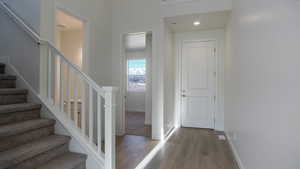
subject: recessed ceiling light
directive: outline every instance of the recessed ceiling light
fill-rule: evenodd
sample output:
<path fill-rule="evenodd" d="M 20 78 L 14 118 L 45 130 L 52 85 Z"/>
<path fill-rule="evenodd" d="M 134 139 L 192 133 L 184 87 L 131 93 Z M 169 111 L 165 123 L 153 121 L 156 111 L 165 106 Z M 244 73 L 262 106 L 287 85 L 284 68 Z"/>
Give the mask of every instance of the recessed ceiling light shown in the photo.
<path fill-rule="evenodd" d="M 195 26 L 199 26 L 200 24 L 200 22 L 198 21 L 194 21 L 193 24 Z"/>

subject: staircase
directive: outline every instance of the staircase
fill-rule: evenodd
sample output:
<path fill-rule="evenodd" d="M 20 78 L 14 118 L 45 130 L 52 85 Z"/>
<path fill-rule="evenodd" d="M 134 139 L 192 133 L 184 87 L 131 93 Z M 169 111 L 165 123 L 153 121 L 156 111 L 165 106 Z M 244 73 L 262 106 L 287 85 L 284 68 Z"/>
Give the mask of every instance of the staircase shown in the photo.
<path fill-rule="evenodd" d="M 5 64 L 0 64 L 0 169 L 86 169 L 85 165 L 87 156 L 82 154 L 74 153 L 70 152 L 68 148 L 70 140 L 69 136 L 56 135 L 54 132 L 55 120 L 40 118 L 41 104 L 27 103 L 27 97 L 28 91 L 25 89 L 20 89 L 16 88 L 16 76 L 9 75 L 5 74 Z"/>

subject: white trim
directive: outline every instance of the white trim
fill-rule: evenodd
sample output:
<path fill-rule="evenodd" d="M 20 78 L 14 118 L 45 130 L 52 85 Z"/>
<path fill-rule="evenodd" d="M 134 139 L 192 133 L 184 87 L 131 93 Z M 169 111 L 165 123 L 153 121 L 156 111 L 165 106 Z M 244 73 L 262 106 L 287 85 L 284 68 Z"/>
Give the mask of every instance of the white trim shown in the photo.
<path fill-rule="evenodd" d="M 178 46 L 178 52 L 180 49 L 180 53 L 178 53 L 177 58 L 176 58 L 178 62 L 177 66 L 179 66 L 178 69 L 178 74 L 176 74 L 176 75 L 178 79 L 178 83 L 180 84 L 180 88 L 176 89 L 177 96 L 180 97 L 177 99 L 181 102 L 178 105 L 179 108 L 178 111 L 179 114 L 176 116 L 178 116 L 180 120 L 178 123 L 182 126 L 182 101 L 181 103 L 182 97 L 179 91 L 182 91 L 182 60 L 183 56 L 182 52 L 183 46 L 185 43 L 196 42 L 213 42 L 214 44 L 214 49 L 215 47 L 217 51 L 216 52 L 215 61 L 216 59 L 215 67 L 215 71 L 217 71 L 218 50 L 217 45 L 217 40 L 215 39 L 201 39 L 197 40 L 179 40 L 177 48 Z M 213 108 L 214 110 L 215 111 L 210 113 L 212 113 L 212 121 L 210 125 L 213 128 L 211 129 L 216 129 L 216 123 L 214 119 L 216 119 L 216 114 L 215 112 L 217 109 L 218 102 L 216 100 L 216 103 Z M 217 86 L 219 80 L 218 77 L 218 72 L 216 76 L 215 87 L 214 91 L 216 96 L 217 97 L 218 97 Z"/>
<path fill-rule="evenodd" d="M 158 143 L 147 155 L 138 165 L 135 169 L 144 169 L 151 161 L 155 156 L 163 147 L 165 144 L 178 129 L 179 128 L 174 128 L 173 130 L 169 132 L 169 135 Z"/>
<path fill-rule="evenodd" d="M 40 100 L 52 113 L 61 124 L 63 124 L 70 134 L 76 141 L 80 143 L 79 145 L 85 150 L 86 150 L 88 155 L 94 159 L 94 161 L 96 161 L 99 166 L 104 166 L 104 156 L 102 153 L 101 155 L 97 154 L 94 150 L 95 148 L 93 147 L 82 137 L 81 132 L 69 119 L 63 114 L 57 112 L 61 112 L 59 107 L 53 108 L 52 104 L 42 98 L 42 96 L 38 94 L 37 93 L 25 79 L 21 74 L 12 64 L 8 63 L 6 63 L 7 67 L 8 65 L 18 78 L 20 80 L 24 83 L 28 90 Z"/>
<path fill-rule="evenodd" d="M 196 42 L 209 42 L 213 43 L 213 47 L 216 48 L 215 58 L 215 63 L 214 67 L 216 68 L 213 70 L 217 72 L 217 66 L 218 54 L 217 56 L 218 51 L 217 44 L 217 40 L 215 39 L 200 39 L 198 40 L 181 40 L 180 42 L 180 46 L 179 46 L 181 51 L 179 55 L 177 56 L 181 57 L 177 59 L 179 59 L 180 68 L 179 72 L 180 74 L 179 78 L 180 82 L 180 87 L 179 91 L 176 91 L 179 93 L 180 105 L 179 104 L 180 108 L 179 110 L 180 112 L 179 118 L 180 116 L 180 125 L 182 126 L 183 121 L 182 120 L 182 104 L 181 99 L 182 101 L 182 96 L 180 93 L 181 90 L 182 92 L 182 72 L 183 74 L 182 65 L 183 55 L 182 51 L 184 44 Z M 213 112 L 210 112 L 212 117 L 212 120 L 209 126 L 212 128 L 210 129 L 216 129 L 216 120 L 215 122 L 216 116 L 216 112 L 218 103 L 216 99 L 215 105 L 214 103 L 213 108 Z M 218 99 L 217 84 L 219 83 L 218 76 L 218 72 L 215 79 L 215 84 L 214 93 Z"/>
<path fill-rule="evenodd" d="M 235 147 L 233 143 L 231 138 L 227 132 L 225 132 L 225 134 L 227 138 L 228 142 L 233 154 L 239 168 L 240 169 L 245 169 L 245 168 L 239 155 L 238 152 Z"/>
<path fill-rule="evenodd" d="M 216 98 L 217 96 L 214 114 L 215 123 L 213 129 L 221 131 L 225 130 L 223 125 L 220 127 L 218 124 L 224 124 L 224 119 L 219 119 L 217 114 L 224 116 L 223 99 L 223 94 L 224 87 L 223 83 L 224 71 L 224 53 L 222 53 L 224 46 L 224 38 L 219 37 L 215 37 L 219 34 L 223 34 L 221 35 L 224 36 L 223 30 L 219 29 L 217 30 L 205 31 L 193 32 L 179 33 L 175 34 L 175 39 L 176 61 L 176 84 L 175 95 L 176 99 L 175 116 L 175 126 L 180 128 L 181 124 L 181 92 L 180 94 L 181 88 L 181 64 L 182 46 L 183 42 L 190 41 L 188 42 L 195 41 L 215 41 L 216 53 L 216 69 L 217 73 L 216 78 Z M 202 37 L 201 33 L 202 34 L 209 34 Z M 222 85 L 221 89 L 218 88 Z"/>

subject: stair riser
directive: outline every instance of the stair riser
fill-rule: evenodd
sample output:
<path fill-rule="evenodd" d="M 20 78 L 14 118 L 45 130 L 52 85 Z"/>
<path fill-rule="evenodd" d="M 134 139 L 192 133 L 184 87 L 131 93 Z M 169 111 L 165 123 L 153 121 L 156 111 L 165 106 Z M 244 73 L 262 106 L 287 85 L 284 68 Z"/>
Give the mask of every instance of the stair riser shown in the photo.
<path fill-rule="evenodd" d="M 30 110 L 22 112 L 16 112 L 0 114 L 0 125 L 12 123 L 19 122 L 23 121 L 36 119 L 40 118 L 40 109 L 33 109 L 35 110 Z"/>
<path fill-rule="evenodd" d="M 0 88 L 16 88 L 16 80 L 0 80 Z"/>
<path fill-rule="evenodd" d="M 64 144 L 64 145 L 55 148 L 51 150 L 34 157 L 15 166 L 13 166 L 6 169 L 33 169 L 43 164 L 44 164 L 58 156 L 63 154 L 67 152 L 68 150 L 68 144 Z"/>
<path fill-rule="evenodd" d="M 0 105 L 5 105 L 14 104 L 23 103 L 27 102 L 27 95 L 25 94 L 17 94 L 15 95 L 0 95 Z"/>
<path fill-rule="evenodd" d="M 13 136 L 6 138 L 0 138 L 0 152 L 3 151 L 7 150 L 11 148 L 16 147 L 23 144 L 30 142 L 34 140 L 54 134 L 54 126 L 51 126 L 47 127 L 31 131 L 21 134 L 14 136 Z"/>

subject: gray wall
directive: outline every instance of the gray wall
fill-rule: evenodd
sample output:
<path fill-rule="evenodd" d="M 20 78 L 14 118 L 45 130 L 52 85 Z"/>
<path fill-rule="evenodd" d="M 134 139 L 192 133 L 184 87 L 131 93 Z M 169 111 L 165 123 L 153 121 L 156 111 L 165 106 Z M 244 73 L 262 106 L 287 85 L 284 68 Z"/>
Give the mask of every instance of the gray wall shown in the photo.
<path fill-rule="evenodd" d="M 231 138 L 243 165 L 243 169 L 300 169 L 300 164 L 299 160 L 300 154 L 300 137 L 299 133 L 300 125 L 299 101 L 300 91 L 300 81 L 299 77 L 300 67 L 299 47 L 300 43 L 300 0 L 233 0 L 233 6 L 232 21 L 228 28 L 229 32 L 228 37 L 229 49 L 232 45 L 231 51 L 229 50 L 226 60 L 225 107 L 225 127 Z"/>
<path fill-rule="evenodd" d="M 35 32 L 39 33 L 40 31 L 40 14 L 41 0 L 1 0 L 7 3 L 10 7 L 12 9 L 18 14 L 18 16 L 22 17 L 26 24 L 35 30 Z"/>
<path fill-rule="evenodd" d="M 26 33 L 10 18 L 5 14 L 3 10 L 0 10 L 0 23 L 1 27 L 0 36 L 0 57 L 4 57 L 6 56 L 10 57 L 10 61 L 18 70 L 36 91 L 40 90 L 39 89 L 39 74 L 40 56 L 39 58 L 40 52 L 39 47 L 33 39 Z"/>

